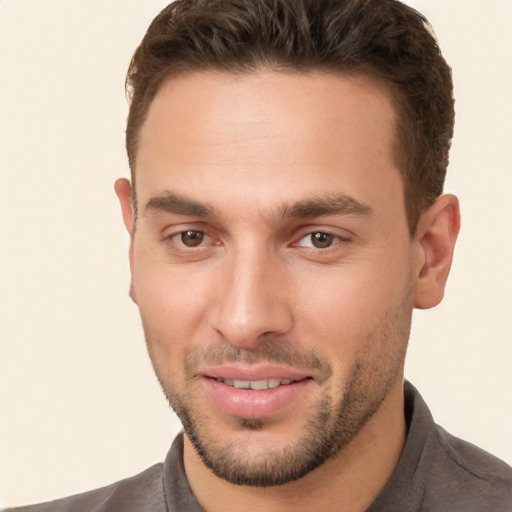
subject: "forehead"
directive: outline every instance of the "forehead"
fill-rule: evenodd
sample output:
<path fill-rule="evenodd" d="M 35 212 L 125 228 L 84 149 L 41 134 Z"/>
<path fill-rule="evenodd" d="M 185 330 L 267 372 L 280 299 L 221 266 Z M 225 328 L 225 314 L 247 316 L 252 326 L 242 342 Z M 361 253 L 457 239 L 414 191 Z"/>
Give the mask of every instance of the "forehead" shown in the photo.
<path fill-rule="evenodd" d="M 384 190 L 402 185 L 392 152 L 395 129 L 395 112 L 390 94 L 384 87 L 362 76 L 343 76 L 326 73 L 299 74 L 263 70 L 248 74 L 225 74 L 210 72 L 195 72 L 168 79 L 159 89 L 151 105 L 140 133 L 136 168 L 139 203 L 167 190 L 185 194 L 193 193 L 195 199 L 202 200 L 226 196 L 228 189 L 249 200 L 259 195 L 259 204 L 269 202 L 280 193 L 282 201 L 301 200 L 307 189 L 312 196 L 332 192 L 364 194 L 380 187 L 380 195 L 384 196 Z"/>

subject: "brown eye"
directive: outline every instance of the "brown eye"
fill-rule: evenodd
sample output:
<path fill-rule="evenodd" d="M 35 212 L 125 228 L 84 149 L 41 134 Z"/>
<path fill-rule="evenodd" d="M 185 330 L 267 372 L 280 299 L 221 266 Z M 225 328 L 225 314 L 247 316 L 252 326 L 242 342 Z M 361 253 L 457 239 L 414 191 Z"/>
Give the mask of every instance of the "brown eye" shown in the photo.
<path fill-rule="evenodd" d="M 320 232 L 309 234 L 312 246 L 319 249 L 327 248 L 331 246 L 335 240 L 336 237 L 332 234 Z"/>
<path fill-rule="evenodd" d="M 190 230 L 189 231 L 185 231 L 180 234 L 181 241 L 185 246 L 190 247 L 197 247 L 203 242 L 205 235 L 203 232 Z"/>

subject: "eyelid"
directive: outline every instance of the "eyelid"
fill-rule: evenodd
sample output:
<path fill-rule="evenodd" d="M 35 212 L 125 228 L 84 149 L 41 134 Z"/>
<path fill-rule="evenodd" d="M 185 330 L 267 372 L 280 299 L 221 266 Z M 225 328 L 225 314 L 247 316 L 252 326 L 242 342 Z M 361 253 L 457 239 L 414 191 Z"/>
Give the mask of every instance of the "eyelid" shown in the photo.
<path fill-rule="evenodd" d="M 210 230 L 208 226 L 204 222 L 188 221 L 184 220 L 183 222 L 176 222 L 170 223 L 166 222 L 159 230 L 162 239 L 168 239 L 172 237 L 188 231 L 200 232 L 206 234 L 208 234 Z"/>
<path fill-rule="evenodd" d="M 299 228 L 296 232 L 294 239 L 298 241 L 308 236 L 312 235 L 316 233 L 320 233 L 332 236 L 337 238 L 342 241 L 349 241 L 357 236 L 351 231 L 345 228 L 328 226 L 316 225 L 307 225 Z"/>

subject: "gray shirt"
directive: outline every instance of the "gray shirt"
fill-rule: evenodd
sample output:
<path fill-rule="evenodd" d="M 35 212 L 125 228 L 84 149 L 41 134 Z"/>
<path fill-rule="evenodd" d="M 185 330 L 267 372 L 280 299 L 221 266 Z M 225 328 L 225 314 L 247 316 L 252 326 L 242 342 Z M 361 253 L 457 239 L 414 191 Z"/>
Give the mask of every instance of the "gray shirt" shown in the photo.
<path fill-rule="evenodd" d="M 405 384 L 405 413 L 408 429 L 407 440 L 399 463 L 391 479 L 380 495 L 367 512 L 512 512 L 512 468 L 500 460 L 473 445 L 454 437 L 435 424 L 428 408 L 416 389 L 410 383 Z M 138 475 L 97 490 L 43 504 L 19 508 L 16 512 L 204 512 L 191 491 L 183 466 L 183 433 L 175 439 L 164 463 L 153 466 Z"/>

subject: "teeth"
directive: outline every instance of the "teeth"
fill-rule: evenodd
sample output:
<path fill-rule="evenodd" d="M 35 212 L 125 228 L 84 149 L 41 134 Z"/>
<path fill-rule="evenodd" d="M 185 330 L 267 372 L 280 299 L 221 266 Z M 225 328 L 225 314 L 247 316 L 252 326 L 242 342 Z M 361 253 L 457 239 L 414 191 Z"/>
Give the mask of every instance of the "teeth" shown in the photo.
<path fill-rule="evenodd" d="M 257 390 L 261 390 L 268 389 L 269 385 L 268 380 L 260 380 L 258 381 L 251 381 L 250 384 L 250 389 Z"/>
<path fill-rule="evenodd" d="M 255 381 L 234 380 L 228 379 L 217 378 L 218 381 L 230 386 L 240 389 L 263 390 L 270 388 L 275 388 L 281 385 L 289 385 L 294 381 L 291 379 L 267 379 Z"/>

